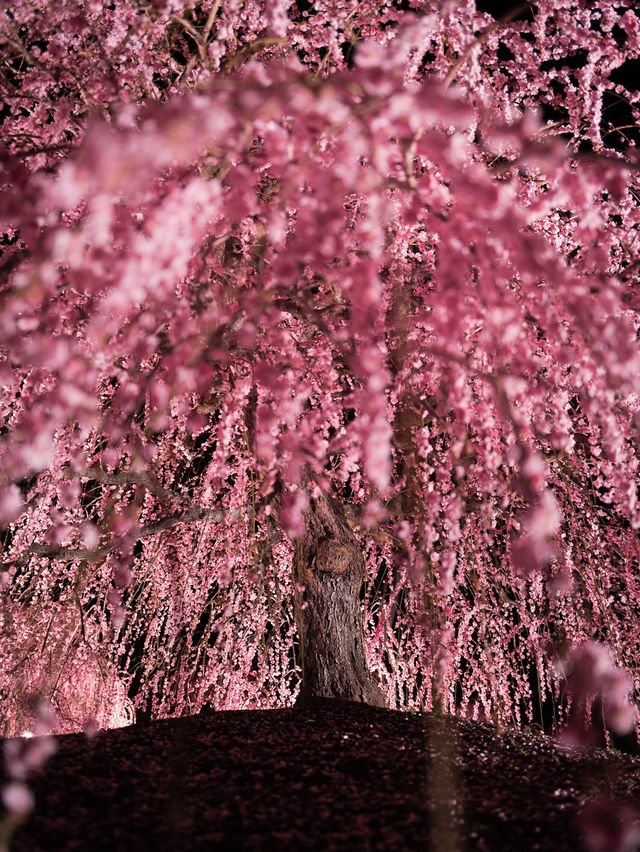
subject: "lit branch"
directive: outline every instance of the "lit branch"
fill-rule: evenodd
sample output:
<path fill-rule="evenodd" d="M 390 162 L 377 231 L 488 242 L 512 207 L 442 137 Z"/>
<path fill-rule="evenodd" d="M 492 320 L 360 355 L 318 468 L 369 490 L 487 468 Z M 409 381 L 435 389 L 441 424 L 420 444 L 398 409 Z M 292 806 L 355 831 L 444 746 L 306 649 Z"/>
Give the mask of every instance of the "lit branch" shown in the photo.
<path fill-rule="evenodd" d="M 183 513 L 161 519 L 150 523 L 140 528 L 135 535 L 135 541 L 163 532 L 180 524 L 206 520 L 215 524 L 220 523 L 226 518 L 237 520 L 241 518 L 245 512 L 251 511 L 251 507 L 241 508 L 230 510 L 213 510 L 198 506 L 194 506 Z M 11 564 L 24 565 L 31 556 L 42 556 L 60 560 L 100 562 L 111 553 L 117 550 L 121 542 L 118 538 L 106 545 L 95 549 L 87 549 L 56 545 L 36 544 L 32 545 L 17 557 L 10 560 Z"/>

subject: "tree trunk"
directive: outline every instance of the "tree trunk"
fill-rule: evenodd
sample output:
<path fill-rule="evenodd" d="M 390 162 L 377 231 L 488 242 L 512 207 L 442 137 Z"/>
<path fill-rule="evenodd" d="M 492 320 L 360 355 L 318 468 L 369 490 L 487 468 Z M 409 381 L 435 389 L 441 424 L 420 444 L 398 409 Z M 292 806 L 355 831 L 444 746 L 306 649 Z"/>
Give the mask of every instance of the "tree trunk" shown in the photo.
<path fill-rule="evenodd" d="M 329 698 L 361 702 L 380 707 L 387 707 L 385 696 L 366 665 L 363 614 L 359 595 L 365 576 L 365 563 L 359 543 L 349 526 L 344 511 L 338 501 L 324 495 L 311 500 L 311 506 L 306 515 L 306 534 L 298 542 L 293 568 L 294 580 L 304 585 L 304 607 L 298 612 L 303 656 L 303 681 L 298 703 L 304 705 L 319 699 Z"/>

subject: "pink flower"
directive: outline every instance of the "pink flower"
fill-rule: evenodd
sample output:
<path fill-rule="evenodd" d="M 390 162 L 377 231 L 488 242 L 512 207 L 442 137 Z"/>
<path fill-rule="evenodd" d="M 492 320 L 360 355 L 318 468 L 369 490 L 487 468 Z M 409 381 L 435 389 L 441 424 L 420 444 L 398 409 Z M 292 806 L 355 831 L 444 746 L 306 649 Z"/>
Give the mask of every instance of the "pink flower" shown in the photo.
<path fill-rule="evenodd" d="M 26 785 L 20 782 L 11 782 L 2 789 L 2 800 L 6 808 L 12 813 L 20 817 L 24 817 L 30 813 L 34 805 L 34 799 L 33 795 Z"/>
<path fill-rule="evenodd" d="M 379 500 L 375 498 L 371 498 L 365 505 L 360 516 L 360 522 L 365 529 L 373 529 L 387 518 L 387 513 Z"/>
<path fill-rule="evenodd" d="M 640 842 L 640 824 L 637 814 L 628 806 L 609 797 L 599 797 L 590 802 L 585 806 L 580 815 L 580 822 L 585 846 L 588 852 L 635 852 Z"/>
<path fill-rule="evenodd" d="M 114 559 L 112 562 L 112 574 L 114 583 L 117 588 L 125 588 L 130 585 L 132 578 L 132 573 L 128 565 L 118 560 Z"/>
<path fill-rule="evenodd" d="M 81 525 L 80 530 L 81 539 L 84 546 L 89 550 L 93 550 L 98 546 L 99 540 L 99 533 L 95 525 L 88 522 L 86 522 Z"/>
<path fill-rule="evenodd" d="M 11 485 L 0 489 L 0 523 L 7 523 L 16 520 L 20 515 L 22 511 L 24 503 L 19 488 L 15 485 Z"/>
<path fill-rule="evenodd" d="M 281 501 L 281 507 L 278 515 L 279 521 L 288 536 L 293 539 L 303 537 L 306 529 L 304 515 L 309 506 L 309 498 L 306 492 L 299 489 L 293 491 L 288 491 L 283 494 Z"/>

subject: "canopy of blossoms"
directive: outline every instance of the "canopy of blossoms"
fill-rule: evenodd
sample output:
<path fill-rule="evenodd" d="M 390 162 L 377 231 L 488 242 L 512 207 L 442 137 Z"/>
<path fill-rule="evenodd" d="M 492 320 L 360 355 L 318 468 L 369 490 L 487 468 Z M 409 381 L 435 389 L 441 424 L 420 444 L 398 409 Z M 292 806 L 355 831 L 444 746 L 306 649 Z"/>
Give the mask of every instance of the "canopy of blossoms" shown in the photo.
<path fill-rule="evenodd" d="M 619 82 L 640 53 L 640 19 L 629 2 L 542 1 L 498 22 L 469 0 L 446 4 L 417 0 L 406 13 L 390 2 L 168 2 L 58 3 L 24 0 L 0 12 L 2 126 L 0 313 L 0 520 L 3 532 L 0 656 L 1 734 L 30 727 L 40 699 L 54 706 L 59 731 L 126 723 L 134 709 L 157 716 L 291 703 L 300 683 L 295 612 L 305 593 L 290 571 L 308 500 L 322 489 L 342 498 L 368 557 L 364 593 L 368 660 L 394 707 L 445 709 L 517 724 L 551 714 L 560 721 L 602 693 L 609 728 L 623 733 L 634 724 L 629 695 L 640 688 L 640 509 L 637 498 L 640 380 L 638 333 L 638 94 Z M 609 122 L 612 104 L 628 127 Z"/>

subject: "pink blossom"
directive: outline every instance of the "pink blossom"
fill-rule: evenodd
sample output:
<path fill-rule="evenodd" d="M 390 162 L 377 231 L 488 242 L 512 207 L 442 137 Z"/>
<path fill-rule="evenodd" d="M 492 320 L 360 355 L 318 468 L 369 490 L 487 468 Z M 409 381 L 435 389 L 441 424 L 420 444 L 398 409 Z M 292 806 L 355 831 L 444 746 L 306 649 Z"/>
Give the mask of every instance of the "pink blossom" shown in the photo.
<path fill-rule="evenodd" d="M 92 550 L 96 548 L 99 542 L 99 534 L 97 529 L 92 523 L 83 523 L 81 526 L 81 538 L 84 545 L 87 549 Z"/>
<path fill-rule="evenodd" d="M 371 529 L 376 527 L 377 525 L 386 520 L 387 514 L 379 500 L 373 498 L 366 503 L 360 515 L 360 521 L 365 529 Z"/>
<path fill-rule="evenodd" d="M 588 852 L 633 852 L 640 842 L 640 825 L 637 814 L 629 807 L 607 797 L 599 797 L 587 804 L 582 811 L 580 817 L 580 822 L 585 846 Z"/>
<path fill-rule="evenodd" d="M 0 522 L 5 523 L 16 520 L 20 516 L 23 506 L 23 500 L 19 488 L 13 484 L 0 490 Z"/>
<path fill-rule="evenodd" d="M 605 719 L 608 726 L 617 734 L 625 734 L 634 729 L 635 715 L 633 705 L 628 697 L 632 691 L 632 682 L 626 673 L 614 666 L 609 649 L 598 642 L 587 642 L 572 651 L 562 668 L 569 692 L 577 702 L 577 714 L 574 721 L 577 730 L 581 727 L 582 720 L 580 715 L 588 698 L 597 695 L 603 698 Z"/>
<path fill-rule="evenodd" d="M 308 509 L 309 503 L 309 498 L 305 491 L 297 489 L 294 492 L 288 491 L 283 495 L 281 509 L 279 513 L 279 519 L 287 533 L 292 539 L 301 538 L 305 532 L 305 527 L 304 512 Z"/>
<path fill-rule="evenodd" d="M 22 817 L 28 815 L 34 807 L 34 799 L 33 795 L 26 785 L 20 782 L 13 782 L 6 785 L 2 790 L 2 800 L 5 806 L 10 812 Z"/>

